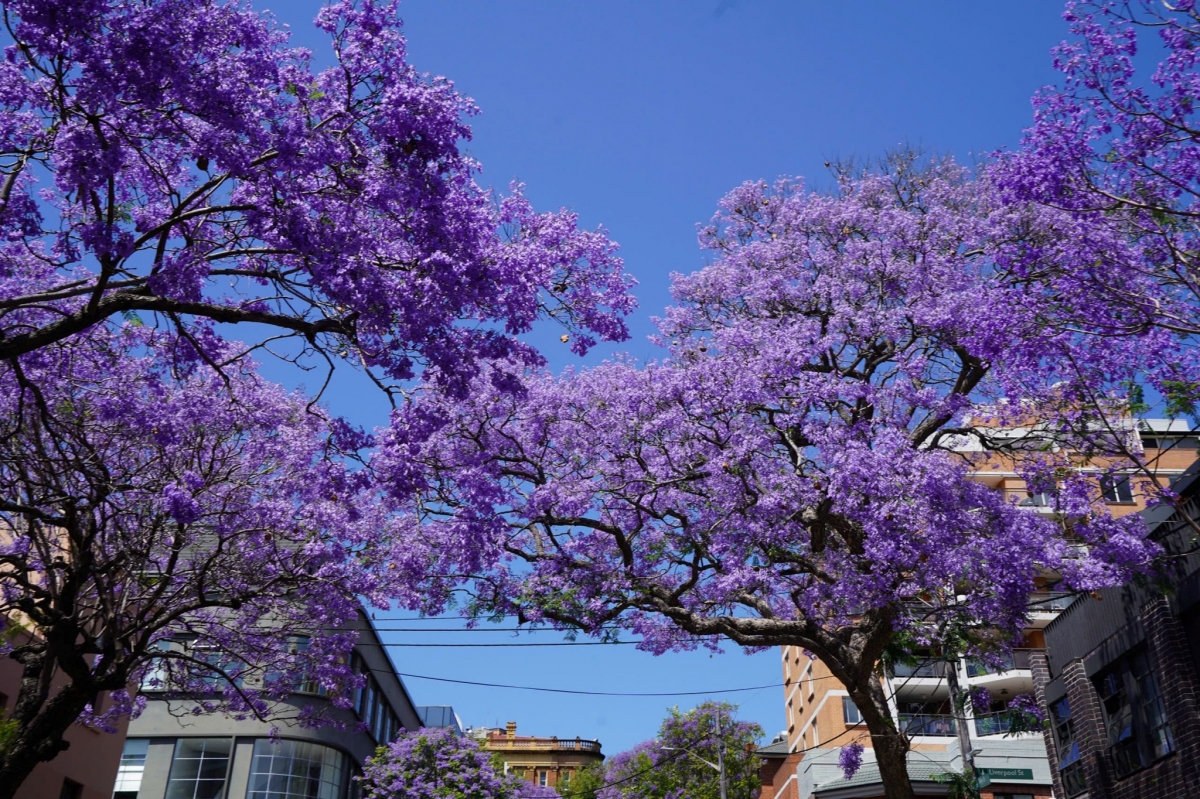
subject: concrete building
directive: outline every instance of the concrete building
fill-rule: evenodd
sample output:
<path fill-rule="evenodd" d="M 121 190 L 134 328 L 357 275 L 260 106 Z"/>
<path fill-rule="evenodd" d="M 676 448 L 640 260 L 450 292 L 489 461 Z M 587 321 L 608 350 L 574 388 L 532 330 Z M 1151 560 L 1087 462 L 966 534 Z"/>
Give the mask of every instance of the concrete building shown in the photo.
<path fill-rule="evenodd" d="M 1069 799 L 1182 799 L 1200 796 L 1200 612 L 1200 553 L 1194 520 L 1200 519 L 1200 465 L 1195 465 L 1173 487 L 1182 499 L 1176 508 L 1162 507 L 1145 512 L 1152 535 L 1171 556 L 1161 583 L 1143 581 L 1100 591 L 1073 604 L 1046 628 L 1047 651 L 1035 660 L 1034 675 L 1038 698 L 1052 723 L 1045 736 L 1057 796 Z"/>
<path fill-rule="evenodd" d="M 366 684 L 356 693 L 352 710 L 335 709 L 326 696 L 316 692 L 297 691 L 278 709 L 283 716 L 296 718 L 306 707 L 344 723 L 342 730 L 330 725 L 307 727 L 294 720 L 259 721 L 200 711 L 196 701 L 167 701 L 150 693 L 146 710 L 130 724 L 112 798 L 117 799 L 353 799 L 359 792 L 353 778 L 378 746 L 391 740 L 402 731 L 421 727 L 419 714 L 366 613 L 360 612 L 358 620 L 359 641 L 353 652 L 353 664 L 366 675 Z M 273 741 L 269 734 L 273 725 L 281 729 Z"/>
<path fill-rule="evenodd" d="M 931 658 L 912 666 L 896 665 L 894 676 L 884 678 L 895 723 L 909 734 L 912 744 L 908 767 L 918 794 L 945 795 L 946 786 L 929 780 L 932 774 L 962 770 L 956 724 L 951 711 L 946 670 L 956 668 L 960 685 L 968 689 L 986 688 L 992 699 L 994 713 L 976 715 L 968 708 L 967 721 L 977 770 L 991 782 L 982 788 L 983 799 L 1038 799 L 1059 795 L 1041 732 L 1009 733 L 1007 720 L 999 712 L 1013 696 L 1036 693 L 1035 673 L 1046 663 L 1046 629 L 1076 602 L 1076 597 L 1052 590 L 1057 576 L 1047 572 L 1036 579 L 1041 590 L 1033 596 L 1022 646 L 1015 649 L 1006 663 L 994 664 L 963 660 L 951 664 Z M 782 651 L 787 728 L 776 741 L 758 752 L 764 759 L 762 799 L 866 799 L 883 796 L 868 734 L 846 690 L 821 662 L 812 660 L 799 648 L 785 647 Z M 1141 448 L 1159 486 L 1169 485 L 1196 463 L 1199 440 L 1182 421 L 1150 420 L 1129 425 L 1130 446 Z M 977 480 L 1007 494 L 1031 512 L 1054 513 L 1044 498 L 1030 493 L 1017 471 L 1016 456 L 997 457 L 967 441 L 961 450 L 973 463 Z M 1119 477 L 1102 485 L 1103 497 L 1114 517 L 1145 511 L 1147 495 L 1137 476 Z M 838 749 L 856 739 L 866 747 L 863 771 L 848 782 L 837 767 Z M 1022 442 L 1038 443 L 1036 428 L 1000 432 Z M 1078 460 L 1076 469 L 1101 475 L 1109 463 Z"/>
<path fill-rule="evenodd" d="M 482 748 L 497 755 L 504 763 L 504 770 L 538 785 L 553 787 L 569 787 L 572 779 L 582 768 L 602 762 L 604 758 L 599 740 L 565 739 L 550 737 L 517 736 L 517 722 L 507 722 L 505 729 L 483 728 L 469 731 L 480 743 Z"/>
<path fill-rule="evenodd" d="M 116 733 L 106 733 L 79 723 L 74 723 L 64 736 L 70 747 L 48 762 L 39 764 L 16 792 L 16 799 L 109 799 L 118 770 L 128 719 L 122 719 Z M 22 674 L 22 666 L 12 658 L 0 658 L 0 716 L 11 712 L 16 702 Z M 52 681 L 52 691 L 65 684 L 65 679 L 61 674 Z M 103 711 L 106 695 L 99 697 L 99 708 Z M 21 632 L 16 635 L 27 638 L 28 633 Z"/>

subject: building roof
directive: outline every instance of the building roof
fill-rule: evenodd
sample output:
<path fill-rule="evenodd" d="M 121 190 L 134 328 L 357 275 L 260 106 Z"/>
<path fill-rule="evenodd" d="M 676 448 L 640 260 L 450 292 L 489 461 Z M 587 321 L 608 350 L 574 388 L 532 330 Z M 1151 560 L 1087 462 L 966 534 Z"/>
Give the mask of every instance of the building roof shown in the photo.
<path fill-rule="evenodd" d="M 788 741 L 785 739 L 775 741 L 756 750 L 756 754 L 761 757 L 785 757 L 792 754 Z"/>
<path fill-rule="evenodd" d="M 848 780 L 843 777 L 828 780 L 814 786 L 813 793 L 819 799 L 838 799 L 842 797 L 873 796 L 882 792 L 880 788 L 882 781 L 877 762 L 868 762 L 863 764 L 855 776 Z M 915 791 L 922 795 L 935 794 L 945 796 L 947 785 L 934 779 L 935 775 L 945 774 L 954 770 L 950 762 L 927 758 L 908 762 L 908 772 Z"/>

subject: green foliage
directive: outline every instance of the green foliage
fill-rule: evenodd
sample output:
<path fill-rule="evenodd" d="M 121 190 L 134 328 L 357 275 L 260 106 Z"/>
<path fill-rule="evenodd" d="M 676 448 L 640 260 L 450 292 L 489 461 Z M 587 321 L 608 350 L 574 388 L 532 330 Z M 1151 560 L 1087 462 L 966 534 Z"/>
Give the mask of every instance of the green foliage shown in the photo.
<path fill-rule="evenodd" d="M 598 793 L 605 783 L 605 769 L 603 764 L 598 763 L 589 765 L 576 772 L 568 786 L 558 785 L 559 794 L 570 799 L 598 799 Z"/>
<path fill-rule="evenodd" d="M 760 785 L 758 773 L 762 761 L 755 753 L 756 746 L 763 733 L 759 725 L 735 719 L 737 706 L 726 703 L 707 702 L 686 712 L 673 707 L 661 726 L 657 737 L 613 758 L 607 770 L 605 788 L 597 799 L 673 799 L 678 796 L 693 799 L 718 799 L 720 795 L 719 775 L 716 769 L 720 750 L 726 769 L 729 799 L 750 799 L 756 795 Z"/>
<path fill-rule="evenodd" d="M 14 719 L 8 717 L 6 712 L 0 715 L 0 748 L 0 757 L 3 757 L 17 737 L 19 730 L 19 723 Z"/>
<path fill-rule="evenodd" d="M 947 785 L 946 799 L 980 799 L 981 795 L 976 785 L 976 777 L 973 771 L 969 770 L 963 773 L 950 772 L 932 775 L 934 781 Z"/>

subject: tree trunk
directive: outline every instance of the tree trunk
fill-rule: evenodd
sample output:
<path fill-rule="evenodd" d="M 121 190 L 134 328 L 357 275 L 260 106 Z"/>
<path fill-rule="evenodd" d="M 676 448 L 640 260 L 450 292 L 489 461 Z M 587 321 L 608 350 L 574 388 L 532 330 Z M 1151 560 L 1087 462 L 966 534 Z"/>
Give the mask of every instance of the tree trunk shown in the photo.
<path fill-rule="evenodd" d="M 915 799 L 907 768 L 907 754 L 909 750 L 909 740 L 906 734 L 898 729 L 892 717 L 882 682 L 873 671 L 856 690 L 848 688 L 851 698 L 857 706 L 870 733 L 885 796 L 889 799 Z"/>
<path fill-rule="evenodd" d="M 62 737 L 83 711 L 89 700 L 89 694 L 67 685 L 53 696 L 28 723 L 20 726 L 13 740 L 0 757 L 0 799 L 12 799 L 20 786 L 38 764 L 52 760 L 70 745 Z"/>

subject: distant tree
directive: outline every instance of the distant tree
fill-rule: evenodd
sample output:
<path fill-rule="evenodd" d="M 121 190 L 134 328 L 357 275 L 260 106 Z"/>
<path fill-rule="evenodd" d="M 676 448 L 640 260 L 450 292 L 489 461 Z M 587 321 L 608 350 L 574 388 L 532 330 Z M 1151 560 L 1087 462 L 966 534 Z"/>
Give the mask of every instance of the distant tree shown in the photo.
<path fill-rule="evenodd" d="M 362 783 L 364 799 L 558 799 L 559 795 L 554 789 L 535 785 L 515 776 L 504 774 L 480 748 L 476 742 L 447 728 L 424 728 L 403 734 L 394 742 L 380 748 L 364 769 Z"/>
<path fill-rule="evenodd" d="M 748 183 L 729 193 L 703 237 L 715 261 L 694 275 L 675 277 L 676 305 L 659 321 L 665 360 L 639 365 L 622 359 L 575 374 L 531 376 L 524 398 L 484 388 L 464 402 L 403 411 L 372 463 L 413 515 L 413 529 L 395 555 L 426 575 L 423 595 L 432 610 L 444 607 L 464 576 L 472 613 L 504 613 L 606 636 L 614 623 L 640 636 L 641 648 L 656 652 L 729 640 L 746 647 L 787 645 L 807 649 L 827 665 L 862 712 L 890 799 L 912 797 L 906 769 L 907 737 L 894 723 L 878 669 L 883 652 L 900 634 L 936 650 L 959 640 L 1003 645 L 1022 629 L 1038 568 L 1058 569 L 1079 590 L 1120 581 L 1155 557 L 1139 517 L 1111 518 L 1097 483 L 1074 468 L 1073 456 L 1105 453 L 1124 403 L 1095 404 L 1131 377 L 1125 360 L 1108 367 L 1105 350 L 1058 327 L 1044 300 L 1007 267 L 1014 252 L 1056 236 L 1058 217 L 999 204 L 992 189 L 948 161 L 925 163 L 902 154 L 877 170 L 844 174 L 830 195 L 808 193 L 796 182 Z M 1036 448 L 1019 463 L 1033 491 L 1045 491 L 1070 526 L 1022 508 L 971 477 L 980 455 L 1024 451 L 1031 439 Z"/>
<path fill-rule="evenodd" d="M 557 787 L 560 795 L 574 799 L 598 799 L 598 793 L 604 784 L 605 767 L 603 763 L 590 764 L 576 771 L 568 784 L 560 783 Z"/>
<path fill-rule="evenodd" d="M 754 750 L 763 733 L 758 724 L 736 720 L 736 706 L 726 703 L 707 702 L 684 713 L 674 707 L 662 724 L 657 737 L 610 759 L 604 778 L 605 786 L 596 795 L 602 799 L 720 799 L 719 772 L 712 767 L 724 760 L 729 799 L 753 799 L 760 786 L 758 771 L 761 764 Z"/>

